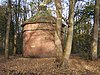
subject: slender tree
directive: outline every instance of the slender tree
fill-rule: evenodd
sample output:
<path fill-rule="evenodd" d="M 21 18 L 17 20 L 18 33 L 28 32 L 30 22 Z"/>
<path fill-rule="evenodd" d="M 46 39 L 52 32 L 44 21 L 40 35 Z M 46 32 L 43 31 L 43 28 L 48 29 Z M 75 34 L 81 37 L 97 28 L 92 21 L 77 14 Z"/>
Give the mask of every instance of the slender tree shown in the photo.
<path fill-rule="evenodd" d="M 95 8 L 94 21 L 93 33 L 93 37 L 91 46 L 92 60 L 98 59 L 97 58 L 97 53 L 98 39 L 98 32 L 99 28 L 98 30 L 99 24 L 99 0 L 95 0 Z"/>
<path fill-rule="evenodd" d="M 14 31 L 14 50 L 13 50 L 13 55 L 16 55 L 16 48 L 17 48 L 17 31 L 19 31 L 19 28 L 18 28 L 19 27 L 19 24 L 18 21 L 19 21 L 19 15 L 20 15 L 20 2 L 21 2 L 21 0 L 18 0 L 18 3 L 17 3 L 17 0 L 16 0 L 16 5 L 15 5 L 15 8 L 16 10 L 15 10 L 15 21 L 16 21 L 16 24 L 14 28 L 15 28 L 15 31 Z M 18 4 L 18 5 L 17 5 Z"/>
<path fill-rule="evenodd" d="M 69 9 L 69 22 L 67 34 L 66 45 L 64 51 L 63 62 L 66 61 L 68 61 L 69 57 L 70 57 L 72 45 L 73 36 L 73 32 L 74 18 L 74 10 L 75 0 L 70 0 Z"/>
<path fill-rule="evenodd" d="M 11 19 L 11 0 L 8 0 L 8 18 L 6 31 L 6 38 L 5 42 L 6 40 L 5 45 L 5 57 L 8 58 L 9 58 L 9 51 L 8 53 L 9 47 L 9 35 L 10 31 Z"/>
<path fill-rule="evenodd" d="M 64 51 L 62 49 L 61 36 L 62 22 L 62 14 L 61 16 L 62 12 L 62 9 L 61 0 L 54 0 L 56 8 L 57 20 L 55 28 L 55 44 L 57 52 L 57 60 L 60 62 L 62 58 L 62 53 L 63 55 L 62 51 Z"/>
<path fill-rule="evenodd" d="M 23 4 L 25 5 L 23 7 L 24 11 L 23 9 L 24 15 L 23 14 L 24 17 L 24 22 L 27 18 L 27 0 L 24 0 Z"/>

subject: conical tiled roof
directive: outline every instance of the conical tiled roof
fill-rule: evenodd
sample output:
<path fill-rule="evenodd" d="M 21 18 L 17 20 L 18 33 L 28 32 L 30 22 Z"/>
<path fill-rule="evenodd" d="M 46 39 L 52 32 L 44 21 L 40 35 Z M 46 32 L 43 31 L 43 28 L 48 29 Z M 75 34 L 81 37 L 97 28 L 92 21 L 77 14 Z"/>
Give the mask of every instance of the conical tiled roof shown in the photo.
<path fill-rule="evenodd" d="M 39 10 L 36 14 L 36 15 L 30 18 L 23 23 L 23 25 L 31 23 L 54 23 L 55 25 L 56 21 L 56 18 L 51 15 L 48 11 L 46 7 L 46 6 L 41 5 L 40 7 L 39 5 Z"/>

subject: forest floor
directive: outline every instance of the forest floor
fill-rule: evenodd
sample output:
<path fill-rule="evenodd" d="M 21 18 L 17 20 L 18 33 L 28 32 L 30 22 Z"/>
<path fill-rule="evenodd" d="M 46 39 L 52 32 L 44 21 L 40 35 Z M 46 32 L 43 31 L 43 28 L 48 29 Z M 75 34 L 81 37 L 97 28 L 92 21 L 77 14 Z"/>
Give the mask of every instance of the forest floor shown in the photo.
<path fill-rule="evenodd" d="M 20 56 L 15 56 L 17 57 L 11 56 L 10 55 L 10 59 L 5 59 L 4 56 L 0 55 L 0 75 L 100 75 L 100 59 L 94 61 L 88 60 L 86 60 L 78 56 L 74 55 L 71 56 L 69 61 L 68 68 L 67 67 L 63 67 L 59 68 L 57 67 L 55 62 L 55 58 L 24 58 Z"/>

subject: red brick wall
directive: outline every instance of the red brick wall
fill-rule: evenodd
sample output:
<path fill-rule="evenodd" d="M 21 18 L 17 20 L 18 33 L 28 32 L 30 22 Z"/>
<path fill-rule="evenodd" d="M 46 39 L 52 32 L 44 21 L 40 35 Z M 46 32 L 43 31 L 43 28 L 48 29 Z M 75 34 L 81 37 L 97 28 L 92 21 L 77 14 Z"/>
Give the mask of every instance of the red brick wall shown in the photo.
<path fill-rule="evenodd" d="M 28 24 L 24 26 L 23 41 L 23 55 L 26 57 L 51 57 L 56 56 L 55 46 L 54 41 L 54 25 L 52 25 L 48 23 L 38 23 L 36 24 Z"/>

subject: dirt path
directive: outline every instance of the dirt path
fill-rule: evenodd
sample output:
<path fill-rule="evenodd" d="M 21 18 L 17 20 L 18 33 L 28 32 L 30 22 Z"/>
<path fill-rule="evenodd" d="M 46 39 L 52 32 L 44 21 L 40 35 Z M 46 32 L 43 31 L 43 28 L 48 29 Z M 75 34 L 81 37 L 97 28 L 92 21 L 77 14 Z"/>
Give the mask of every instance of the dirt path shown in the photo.
<path fill-rule="evenodd" d="M 71 56 L 70 60 L 69 61 L 69 68 L 64 67 L 58 68 L 56 67 L 55 58 L 24 58 L 19 56 L 15 57 L 11 56 L 10 59 L 6 60 L 8 59 L 4 59 L 4 56 L 0 56 L 0 75 L 100 75 L 100 59 L 99 59 L 95 61 L 91 61 L 85 60 L 77 56 Z"/>

